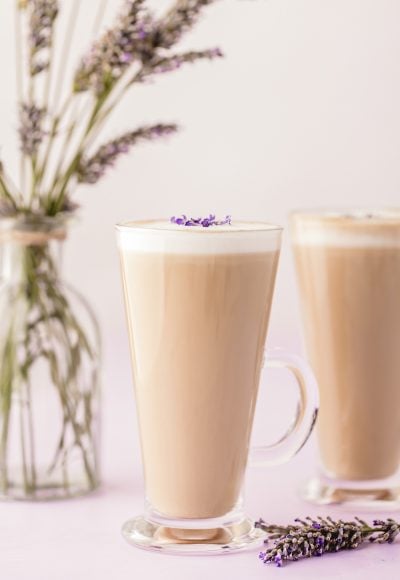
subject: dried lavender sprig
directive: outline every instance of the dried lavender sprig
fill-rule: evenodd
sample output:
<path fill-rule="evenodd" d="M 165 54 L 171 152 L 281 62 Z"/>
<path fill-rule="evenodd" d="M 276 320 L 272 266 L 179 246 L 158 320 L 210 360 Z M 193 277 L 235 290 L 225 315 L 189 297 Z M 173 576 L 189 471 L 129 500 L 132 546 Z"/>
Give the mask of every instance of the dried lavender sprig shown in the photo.
<path fill-rule="evenodd" d="M 50 64 L 50 60 L 49 55 L 45 53 L 51 46 L 53 41 L 54 25 L 59 12 L 59 4 L 58 0 L 28 0 L 25 2 L 20 2 L 20 8 L 25 9 L 29 9 L 29 62 L 30 74 L 34 76 L 47 69 Z"/>
<path fill-rule="evenodd" d="M 128 153 L 130 149 L 140 141 L 149 140 L 153 140 L 157 138 L 170 135 L 177 131 L 178 127 L 174 124 L 158 124 L 151 126 L 145 126 L 121 136 L 111 141 L 100 147 L 98 151 L 89 159 L 82 159 L 77 171 L 78 181 L 82 183 L 94 184 L 104 175 L 107 169 L 113 166 L 118 158 L 123 154 Z"/>
<path fill-rule="evenodd" d="M 377 543 L 392 543 L 400 532 L 400 523 L 390 518 L 386 520 L 374 520 L 372 527 L 358 517 L 353 521 L 334 520 L 328 516 L 324 518 L 318 517 L 317 520 L 307 517 L 303 520 L 297 518 L 294 525 L 284 526 L 269 525 L 261 519 L 255 524 L 270 535 L 265 543 L 275 539 L 274 545 L 259 554 L 260 560 L 265 564 L 274 563 L 280 568 L 284 561 L 297 561 L 298 559 L 322 555 L 347 549 L 356 549 L 363 543 L 367 541 Z"/>
<path fill-rule="evenodd" d="M 204 218 L 189 218 L 183 214 L 180 216 L 174 216 L 170 218 L 171 223 L 176 225 L 180 225 L 190 227 L 203 227 L 207 228 L 211 226 L 219 226 L 224 225 L 231 224 L 231 217 L 232 216 L 228 215 L 224 218 L 220 220 L 217 220 L 215 214 L 209 214 L 209 216 Z"/>
<path fill-rule="evenodd" d="M 167 57 L 159 57 L 152 59 L 148 65 L 144 67 L 140 76 L 142 79 L 153 74 L 165 73 L 177 70 L 183 65 L 187 63 L 193 63 L 199 60 L 206 59 L 211 60 L 223 57 L 222 51 L 218 48 L 214 48 L 201 51 L 191 51 L 181 54 L 177 54 Z"/>
<path fill-rule="evenodd" d="M 136 60 L 141 60 L 148 49 L 147 40 L 153 28 L 153 24 L 150 14 L 144 7 L 145 0 L 126 0 L 123 9 L 117 18 L 115 25 L 104 33 L 92 46 L 88 54 L 84 56 L 76 73 L 74 81 L 74 92 L 92 90 L 96 95 L 100 95 L 111 86 L 116 83 L 130 65 Z"/>
<path fill-rule="evenodd" d="M 207 6 L 215 2 L 217 0 L 177 0 L 174 5 L 164 18 L 159 21 L 157 28 L 157 33 L 156 37 L 157 45 L 165 48 L 169 48 L 178 42 L 181 38 L 197 21 L 203 9 Z"/>
<path fill-rule="evenodd" d="M 21 151 L 26 155 L 32 157 L 36 155 L 41 144 L 46 134 L 42 127 L 45 116 L 45 110 L 35 105 L 30 105 L 25 103 L 20 106 L 20 125 L 19 129 L 20 145 Z"/>
<path fill-rule="evenodd" d="M 156 20 L 144 6 L 145 0 L 127 0 L 123 10 L 120 14 L 115 25 L 104 34 L 92 47 L 90 51 L 82 60 L 74 79 L 74 92 L 92 90 L 98 97 L 111 88 L 134 62 L 140 62 L 143 68 L 136 76 L 134 81 L 139 82 L 153 73 L 166 72 L 177 69 L 185 62 L 194 62 L 201 58 L 215 58 L 223 55 L 219 49 L 212 49 L 208 51 L 195 51 L 180 55 L 171 55 L 165 54 L 165 49 L 171 48 L 180 38 L 183 33 L 194 25 L 202 8 L 216 0 L 179 0 L 163 19 Z"/>

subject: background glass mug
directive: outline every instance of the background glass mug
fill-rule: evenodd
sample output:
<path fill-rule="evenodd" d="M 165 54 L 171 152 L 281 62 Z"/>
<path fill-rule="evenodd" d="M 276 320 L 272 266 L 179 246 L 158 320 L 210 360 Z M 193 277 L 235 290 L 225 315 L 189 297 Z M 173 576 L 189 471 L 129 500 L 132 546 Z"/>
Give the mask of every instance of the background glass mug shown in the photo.
<path fill-rule="evenodd" d="M 392 507 L 399 506 L 400 422 L 400 210 L 375 211 L 351 210 L 335 210 L 295 212 L 291 215 L 291 230 L 304 318 L 306 341 L 310 357 L 320 388 L 321 406 L 317 429 L 320 450 L 321 474 L 308 484 L 305 494 L 308 499 L 321 503 L 352 503 L 378 505 Z"/>
<path fill-rule="evenodd" d="M 126 523 L 123 529 L 124 537 L 134 545 L 150 549 L 198 553 L 207 552 L 221 553 L 244 548 L 262 540 L 263 534 L 242 512 L 241 492 L 248 454 L 258 387 L 265 356 L 264 347 L 281 242 L 281 228 L 270 224 L 244 223 L 206 228 L 179 226 L 161 221 L 157 222 L 133 222 L 117 225 L 117 232 L 129 329 L 146 493 L 146 514 Z M 317 390 L 312 373 L 302 359 L 289 355 L 266 354 L 267 364 L 286 367 L 293 372 L 300 390 L 300 401 L 296 419 L 288 435 L 277 445 L 256 450 L 255 461 L 266 465 L 288 459 L 297 452 L 308 438 L 316 417 Z"/>

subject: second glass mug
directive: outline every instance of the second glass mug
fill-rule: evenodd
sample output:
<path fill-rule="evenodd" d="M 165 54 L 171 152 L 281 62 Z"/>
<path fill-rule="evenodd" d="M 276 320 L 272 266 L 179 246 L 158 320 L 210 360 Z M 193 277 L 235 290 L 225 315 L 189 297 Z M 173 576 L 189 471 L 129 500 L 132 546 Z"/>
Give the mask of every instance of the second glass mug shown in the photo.
<path fill-rule="evenodd" d="M 319 447 L 319 471 L 308 483 L 303 494 L 306 499 L 319 504 L 341 504 L 349 506 L 395 509 L 400 508 L 400 364 L 399 355 L 400 329 L 400 209 L 327 208 L 292 212 L 290 219 L 291 231 L 299 285 L 307 350 L 318 381 L 321 403 L 317 432 Z"/>
<path fill-rule="evenodd" d="M 288 460 L 304 445 L 315 423 L 318 397 L 315 380 L 309 366 L 299 357 L 281 352 L 265 353 L 265 341 L 281 244 L 282 227 L 261 223 L 239 223 L 207 228 L 178 226 L 161 220 L 145 222 L 130 222 L 118 225 L 117 230 L 129 331 L 146 493 L 145 514 L 128 521 L 123 528 L 124 537 L 135 546 L 160 551 L 190 553 L 225 553 L 262 543 L 264 535 L 243 512 L 241 493 L 249 451 L 249 444 L 260 377 L 264 365 L 284 367 L 292 372 L 298 384 L 300 396 L 296 417 L 289 431 L 277 444 L 254 449 L 252 458 L 256 464 L 271 465 Z"/>

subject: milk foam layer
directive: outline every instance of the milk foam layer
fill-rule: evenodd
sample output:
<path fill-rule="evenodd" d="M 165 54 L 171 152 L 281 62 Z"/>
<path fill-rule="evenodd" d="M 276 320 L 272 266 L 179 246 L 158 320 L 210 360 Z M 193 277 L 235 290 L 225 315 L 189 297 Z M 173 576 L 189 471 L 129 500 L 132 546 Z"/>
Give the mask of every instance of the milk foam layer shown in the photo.
<path fill-rule="evenodd" d="M 254 253 L 270 251 L 275 251 L 280 247 L 281 227 L 272 224 L 256 222 L 233 222 L 229 224 L 218 226 L 203 227 L 175 225 L 166 220 L 138 222 L 128 222 L 117 225 L 119 247 L 123 250 L 138 253 L 165 253 L 188 254 L 229 254 Z"/>
<path fill-rule="evenodd" d="M 354 248 L 361 247 L 400 247 L 400 210 L 379 210 L 375 211 L 361 210 L 355 210 L 341 213 L 337 212 L 315 213 L 301 213 L 293 214 L 291 218 L 291 230 L 293 242 L 298 245 L 319 245 L 335 247 L 350 247 Z"/>

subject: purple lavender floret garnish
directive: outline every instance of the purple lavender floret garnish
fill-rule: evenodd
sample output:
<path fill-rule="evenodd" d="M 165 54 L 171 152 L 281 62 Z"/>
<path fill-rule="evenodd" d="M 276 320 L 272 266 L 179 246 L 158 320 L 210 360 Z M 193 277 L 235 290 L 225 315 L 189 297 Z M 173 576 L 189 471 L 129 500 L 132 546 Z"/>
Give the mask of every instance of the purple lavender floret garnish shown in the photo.
<path fill-rule="evenodd" d="M 230 225 L 232 220 L 230 215 L 225 216 L 222 220 L 217 220 L 215 214 L 211 214 L 207 217 L 203 218 L 189 218 L 183 214 L 180 216 L 175 216 L 171 217 L 170 222 L 174 224 L 189 227 L 202 227 L 206 228 L 214 226 Z"/>
<path fill-rule="evenodd" d="M 386 520 L 374 520 L 372 526 L 357 517 L 352 521 L 334 520 L 329 517 L 323 518 L 319 517 L 315 520 L 307 516 L 304 520 L 296 519 L 294 525 L 284 526 L 270 525 L 261 519 L 254 525 L 268 533 L 265 543 L 269 544 L 271 540 L 275 540 L 273 546 L 259 553 L 259 559 L 265 564 L 272 563 L 281 568 L 284 561 L 296 561 L 303 558 L 320 557 L 327 553 L 337 552 L 342 550 L 355 549 L 367 541 L 374 543 L 393 543 L 396 537 L 400 532 L 400 523 L 390 518 Z"/>

